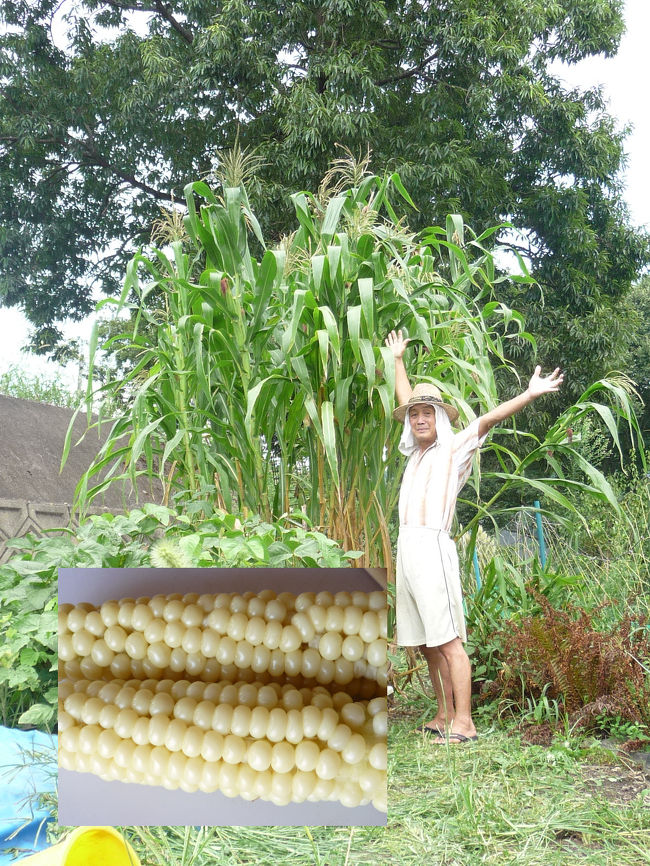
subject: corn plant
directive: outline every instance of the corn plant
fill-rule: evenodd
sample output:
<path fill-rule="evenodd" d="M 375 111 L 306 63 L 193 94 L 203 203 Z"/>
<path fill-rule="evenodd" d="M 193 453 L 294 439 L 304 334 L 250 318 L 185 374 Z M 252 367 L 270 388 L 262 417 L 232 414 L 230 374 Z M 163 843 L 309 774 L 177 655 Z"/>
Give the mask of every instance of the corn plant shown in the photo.
<path fill-rule="evenodd" d="M 77 488 L 77 500 L 83 506 L 117 478 L 157 473 L 170 493 L 190 499 L 210 485 L 221 508 L 257 513 L 265 519 L 305 520 L 348 549 L 364 551 L 360 564 L 391 564 L 389 524 L 397 499 L 401 470 L 395 458 L 400 431 L 390 416 L 394 407 L 394 359 L 382 341 L 393 327 L 412 335 L 412 376 L 436 382 L 468 419 L 498 402 L 493 370 L 506 364 L 507 340 L 534 341 L 519 314 L 498 301 L 496 292 L 502 279 L 486 246 L 498 226 L 475 237 L 457 215 L 415 237 L 396 215 L 396 200 L 413 205 L 397 174 L 378 177 L 357 164 L 332 170 L 317 195 L 300 191 L 291 197 L 299 226 L 275 248 L 267 248 L 243 187 L 225 187 L 218 196 L 204 181 L 186 186 L 186 239 L 135 257 L 129 265 L 121 298 L 102 302 L 132 309 L 132 330 L 111 338 L 103 348 L 127 347 L 137 360 L 131 372 L 94 390 L 90 378 L 86 403 L 90 426 L 111 419 L 111 434 Z M 499 496 L 513 484 L 534 482 L 523 471 L 549 449 L 537 442 L 534 457 L 523 461 L 497 447 L 503 466 Z M 549 480 L 534 480 L 537 492 L 547 490 L 551 501 L 570 508 L 555 482 L 568 483 L 562 471 Z M 610 499 L 604 478 L 590 469 L 584 488 Z M 93 422 L 89 412 L 98 399 L 126 394 L 126 408 L 115 411 L 115 398 L 100 406 L 98 422 Z M 631 418 L 624 388 L 613 385 L 620 412 Z M 606 406 L 597 409 L 615 435 L 614 415 Z M 571 450 L 554 427 L 550 435 L 556 449 Z M 531 282 L 524 270 L 510 279 Z M 91 344 L 91 372 L 97 347 L 96 337 Z M 595 408 L 590 395 L 580 411 Z M 486 512 L 477 497 L 477 520 Z"/>

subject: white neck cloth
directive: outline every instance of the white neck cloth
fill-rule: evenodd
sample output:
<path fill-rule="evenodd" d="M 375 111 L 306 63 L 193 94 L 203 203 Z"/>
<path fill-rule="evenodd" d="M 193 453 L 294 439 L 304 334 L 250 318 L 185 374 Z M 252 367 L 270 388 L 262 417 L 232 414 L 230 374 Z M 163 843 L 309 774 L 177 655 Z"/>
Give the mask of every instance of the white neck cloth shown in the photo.
<path fill-rule="evenodd" d="M 454 435 L 449 418 L 444 409 L 437 405 L 434 406 L 436 422 L 436 432 L 437 436 L 435 444 L 444 446 L 451 442 Z M 415 450 L 419 448 L 415 440 L 411 426 L 408 411 L 405 419 L 403 432 L 398 447 L 400 452 L 409 457 Z"/>

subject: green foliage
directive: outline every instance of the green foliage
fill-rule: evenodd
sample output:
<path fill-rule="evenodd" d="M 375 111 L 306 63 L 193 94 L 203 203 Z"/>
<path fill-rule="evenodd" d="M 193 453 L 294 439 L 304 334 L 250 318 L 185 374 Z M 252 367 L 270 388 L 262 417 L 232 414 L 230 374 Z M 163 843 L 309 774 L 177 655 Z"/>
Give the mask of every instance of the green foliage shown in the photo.
<path fill-rule="evenodd" d="M 627 297 L 626 312 L 628 327 L 627 354 L 624 362 L 626 371 L 635 382 L 641 399 L 637 412 L 646 443 L 646 448 L 650 447 L 650 277 L 646 273 L 632 289 Z"/>
<path fill-rule="evenodd" d="M 488 490 L 487 501 L 476 505 L 460 497 L 459 503 L 467 515 L 470 505 L 477 510 L 473 518 L 465 520 L 464 531 L 471 531 L 473 540 L 479 518 L 490 519 L 496 527 L 496 515 L 506 515 L 520 511 L 520 507 L 513 503 L 513 494 L 524 492 L 529 499 L 541 494 L 543 515 L 571 527 L 562 516 L 568 512 L 588 530 L 587 521 L 577 504 L 583 495 L 602 504 L 605 510 L 611 509 L 618 518 L 623 517 L 620 504 L 611 483 L 603 472 L 587 460 L 581 451 L 581 440 L 573 437 L 573 431 L 593 416 L 605 430 L 623 461 L 624 432 L 633 443 L 641 440 L 641 434 L 633 406 L 634 388 L 627 377 L 614 374 L 608 378 L 592 383 L 573 405 L 568 407 L 540 437 L 530 432 L 515 434 L 510 430 L 500 429 L 499 433 L 513 437 L 511 447 L 505 447 L 501 440 L 492 444 L 487 466 L 481 477 L 481 484 Z M 644 453 L 639 451 L 639 456 L 645 466 Z M 524 436 L 525 450 L 518 438 Z"/>
<path fill-rule="evenodd" d="M 148 504 L 123 515 L 104 514 L 88 518 L 77 529 L 58 536 L 37 537 L 30 535 L 8 542 L 18 552 L 0 567 L 0 722 L 5 725 L 26 724 L 49 728 L 55 723 L 57 694 L 57 568 L 208 567 L 346 567 L 358 554 L 345 552 L 321 533 L 310 529 L 303 515 L 290 515 L 275 524 L 268 524 L 256 517 L 240 519 L 221 510 L 210 509 L 206 501 L 195 512 Z"/>
<path fill-rule="evenodd" d="M 74 408 L 80 403 L 80 396 L 66 389 L 55 379 L 45 376 L 27 375 L 18 365 L 11 365 L 8 370 L 0 375 L 0 394 L 49 404 L 69 408 Z"/>
<path fill-rule="evenodd" d="M 123 514 L 115 515 L 108 513 L 90 516 L 74 531 L 60 537 L 37 538 L 31 535 L 11 541 L 10 546 L 20 549 L 29 563 L 33 560 L 45 563 L 44 570 L 53 575 L 55 566 L 66 568 L 126 568 L 156 566 L 152 559 L 156 558 L 167 567 L 345 567 L 360 554 L 353 552 L 345 552 L 321 533 L 310 529 L 303 515 L 290 515 L 274 524 L 269 524 L 254 516 L 242 519 L 216 508 L 208 517 L 202 511 L 193 515 L 185 510 L 150 504 Z M 7 567 L 18 568 L 14 557 L 7 562 Z M 175 557 L 179 557 L 176 566 L 170 561 Z"/>
<path fill-rule="evenodd" d="M 414 194 L 424 222 L 441 223 L 448 212 L 460 212 L 479 232 L 508 218 L 524 233 L 522 247 L 540 278 L 545 303 L 536 287 L 525 286 L 501 299 L 528 314 L 533 330 L 543 337 L 542 362 L 567 368 L 566 402 L 578 396 L 592 379 L 618 367 L 627 323 L 619 303 L 649 255 L 644 235 L 630 228 L 619 192 L 624 143 L 600 91 L 567 90 L 549 68 L 558 59 L 573 63 L 596 54 L 614 55 L 623 30 L 620 0 L 467 0 L 407 4 L 326 0 L 318 4 L 272 2 L 180 0 L 171 5 L 146 5 L 146 25 L 128 3 L 84 0 L 65 12 L 66 36 L 50 24 L 59 7 L 47 0 L 5 0 L 0 50 L 4 97 L 0 105 L 0 249 L 3 303 L 22 306 L 37 329 L 33 344 L 41 351 L 63 351 L 55 320 L 89 313 L 91 285 L 114 294 L 126 261 L 147 238 L 162 202 L 181 201 L 184 186 L 196 176 L 224 172 L 222 153 L 237 142 L 259 159 L 257 207 L 266 237 L 278 237 L 287 227 L 286 190 L 315 188 L 339 142 L 357 153 L 371 143 L 378 162 L 398 171 Z M 513 343 L 513 360 L 527 348 Z"/>
<path fill-rule="evenodd" d="M 57 709 L 57 674 L 56 581 L 58 561 L 55 552 L 41 549 L 40 555 L 15 557 L 0 567 L 0 723 L 7 726 L 26 724 L 50 729 L 55 722 Z"/>
<path fill-rule="evenodd" d="M 625 474 L 620 471 L 609 477 L 620 506 L 620 513 L 614 514 L 601 502 L 580 494 L 575 497 L 576 505 L 585 517 L 585 523 L 562 529 L 562 542 L 555 544 L 558 554 L 562 556 L 562 547 L 568 539 L 571 548 L 585 555 L 597 558 L 607 568 L 621 566 L 636 574 L 646 592 L 650 584 L 650 478 L 632 462 L 626 464 Z M 613 580 L 608 589 L 609 597 L 621 599 Z"/>
<path fill-rule="evenodd" d="M 464 422 L 499 403 L 494 370 L 513 372 L 505 359 L 508 342 L 535 344 L 519 313 L 494 299 L 495 286 L 504 283 L 485 244 L 495 230 L 476 237 L 458 215 L 447 216 L 445 227 L 430 227 L 415 236 L 398 219 L 393 200 L 411 201 L 397 173 L 380 177 L 367 173 L 367 162 L 345 159 L 332 166 L 317 195 L 301 192 L 292 196 L 299 228 L 278 247 L 267 249 L 244 187 L 222 189 L 220 198 L 203 181 L 186 187 L 188 237 L 148 256 L 139 253 L 129 264 L 121 298 L 101 302 L 122 308 L 134 294 L 132 330 L 112 336 L 101 348 L 137 354 L 137 366 L 87 393 L 87 412 L 101 399 L 98 425 L 111 420 L 111 433 L 76 491 L 82 507 L 118 478 L 157 474 L 167 489 L 193 498 L 203 486 L 216 484 L 219 504 L 227 511 L 249 509 L 269 521 L 296 510 L 344 547 L 363 551 L 365 564 L 389 563 L 392 558 L 389 522 L 396 502 L 401 472 L 385 455 L 395 453 L 400 431 L 391 416 L 394 405 L 394 358 L 382 339 L 395 326 L 411 335 L 410 376 L 435 382 L 460 410 Z M 550 507 L 573 508 L 563 489 L 578 489 L 619 507 L 606 478 L 573 447 L 566 428 L 597 412 L 619 448 L 618 419 L 626 421 L 632 438 L 637 432 L 626 380 L 619 378 L 594 383 L 540 439 L 529 436 L 526 456 L 498 441 L 490 445 L 497 469 L 484 472 L 484 480 L 494 481 L 489 502 L 471 501 L 472 517 L 464 528 L 473 537 L 480 517 L 509 508 L 508 492 L 526 484 L 545 496 Z M 585 473 L 586 481 L 572 480 L 561 459 Z M 99 345 L 97 329 L 91 340 L 90 375 Z M 250 243 L 263 247 L 261 261 L 252 256 Z M 527 286 L 530 276 L 512 276 L 511 281 Z"/>
<path fill-rule="evenodd" d="M 167 487 L 194 496 L 201 487 L 216 481 L 219 501 L 227 510 L 247 508 L 268 520 L 301 509 L 311 522 L 348 548 L 363 549 L 368 563 L 391 559 L 387 522 L 397 495 L 399 475 L 385 460 L 385 443 L 395 443 L 399 433 L 390 416 L 394 403 L 394 367 L 391 351 L 377 344 L 395 324 L 409 328 L 432 354 L 434 332 L 444 347 L 453 332 L 441 323 L 442 310 L 464 334 L 467 352 L 480 340 L 482 350 L 500 352 L 500 336 L 482 338 L 492 327 L 486 319 L 521 329 L 520 317 L 492 302 L 478 318 L 463 290 L 468 287 L 489 295 L 493 265 L 476 240 L 477 260 L 470 264 L 467 254 L 451 239 L 464 229 L 453 219 L 446 230 L 430 229 L 424 246 L 399 224 L 388 195 L 408 197 L 397 175 L 378 178 L 361 169 L 358 187 L 322 186 L 319 198 L 302 192 L 293 196 L 299 228 L 284 244 L 254 260 L 249 249 L 247 224 L 260 244 L 264 242 L 243 188 L 226 188 L 219 200 L 204 182 L 187 187 L 189 243 L 172 242 L 172 258 L 158 249 L 150 259 L 138 254 L 129 265 L 120 306 L 135 292 L 133 332 L 112 337 L 105 346 L 139 351 L 136 368 L 88 394 L 88 409 L 97 395 L 108 398 L 111 413 L 121 394 L 127 393 L 126 409 L 114 418 L 111 435 L 77 490 L 81 503 L 90 500 L 127 469 L 134 479 L 144 458 L 148 473 L 157 472 Z M 434 254 L 454 276 L 453 288 L 436 275 Z M 91 341 L 91 372 L 98 340 Z M 460 378 L 474 383 L 465 365 Z M 200 194 L 207 203 L 197 210 L 196 199 Z M 109 413 L 102 404 L 99 422 Z M 94 482 L 108 468 L 108 478 Z"/>
<path fill-rule="evenodd" d="M 467 653 L 472 657 L 474 682 L 493 682 L 500 671 L 508 638 L 504 624 L 512 621 L 518 622 L 524 617 L 537 615 L 541 612 L 540 597 L 547 599 L 554 605 L 562 605 L 569 596 L 571 590 L 581 582 L 581 575 L 568 575 L 540 567 L 537 558 L 526 563 L 498 552 L 481 571 L 481 586 L 479 590 L 472 584 L 473 574 L 465 576 L 466 619 L 468 632 Z"/>
<path fill-rule="evenodd" d="M 642 723 L 630 721 L 629 719 L 622 717 L 620 713 L 613 715 L 604 713 L 596 718 L 595 724 L 596 730 L 605 732 L 615 739 L 623 741 L 637 740 L 646 741 L 650 741 L 650 729 L 648 725 Z"/>
<path fill-rule="evenodd" d="M 542 724 L 547 723 L 557 728 L 564 717 L 561 704 L 557 699 L 549 699 L 546 693 L 549 686 L 546 686 L 538 697 L 526 696 L 526 708 L 522 714 L 522 722 L 526 721 L 536 724 Z"/>

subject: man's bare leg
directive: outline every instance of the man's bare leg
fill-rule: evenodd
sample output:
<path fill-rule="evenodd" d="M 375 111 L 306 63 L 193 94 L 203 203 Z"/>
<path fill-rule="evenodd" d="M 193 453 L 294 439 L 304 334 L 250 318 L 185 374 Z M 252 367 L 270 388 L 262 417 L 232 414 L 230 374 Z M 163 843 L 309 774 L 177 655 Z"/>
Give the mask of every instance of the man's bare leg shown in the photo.
<path fill-rule="evenodd" d="M 460 638 L 456 638 L 451 641 L 442 645 L 438 648 L 447 663 L 451 682 L 454 709 L 453 728 L 453 733 L 458 733 L 470 738 L 477 734 L 471 715 L 471 665 Z M 438 742 L 444 742 L 443 738 Z"/>
<path fill-rule="evenodd" d="M 429 673 L 435 692 L 437 700 L 437 711 L 432 721 L 427 723 L 427 727 L 434 728 L 443 731 L 449 727 L 454 717 L 454 707 L 452 683 L 448 662 L 439 647 L 433 647 L 421 646 L 420 648 L 427 662 Z"/>

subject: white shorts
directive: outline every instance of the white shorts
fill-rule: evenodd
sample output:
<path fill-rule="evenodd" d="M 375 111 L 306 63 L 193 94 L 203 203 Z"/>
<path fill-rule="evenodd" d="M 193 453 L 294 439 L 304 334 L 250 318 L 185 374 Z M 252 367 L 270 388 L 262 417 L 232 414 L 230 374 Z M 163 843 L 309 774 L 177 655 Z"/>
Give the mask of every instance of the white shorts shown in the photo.
<path fill-rule="evenodd" d="M 407 646 L 425 645 L 433 647 L 442 645 L 458 637 L 466 642 L 466 632 L 457 551 L 454 543 L 447 531 L 421 527 L 401 526 L 398 539 L 396 570 L 396 637 L 398 645 Z"/>

